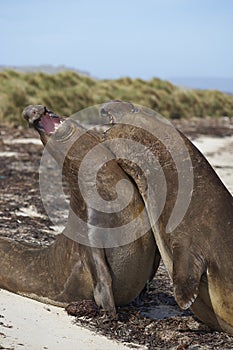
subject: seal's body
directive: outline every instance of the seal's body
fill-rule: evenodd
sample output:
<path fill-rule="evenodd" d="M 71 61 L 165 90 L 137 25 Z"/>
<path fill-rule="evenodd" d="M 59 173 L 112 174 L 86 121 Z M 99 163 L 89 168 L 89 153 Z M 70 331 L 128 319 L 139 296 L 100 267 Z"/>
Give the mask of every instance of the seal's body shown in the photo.
<path fill-rule="evenodd" d="M 137 185 L 146 205 L 158 247 L 162 258 L 173 281 L 175 298 L 180 306 L 185 309 L 191 307 L 196 316 L 211 327 L 218 330 L 224 330 L 233 335 L 233 198 L 205 158 L 189 140 L 169 123 L 150 110 L 124 102 L 116 101 L 110 101 L 102 106 L 100 112 L 104 118 L 108 117 L 111 121 L 109 130 L 104 134 L 104 140 L 115 140 L 110 147 L 116 156 L 118 162 L 127 174 L 132 177 Z M 156 187 L 157 183 L 161 181 L 161 170 L 166 180 L 166 186 L 160 190 L 156 189 L 153 199 L 155 203 L 151 204 L 151 198 L 148 199 L 147 189 L 150 184 L 145 185 L 145 179 L 138 175 L 140 171 L 136 165 L 141 163 L 140 154 L 135 154 L 132 147 L 122 149 L 122 139 L 130 140 L 146 146 L 148 156 L 143 155 L 150 171 L 153 157 L 157 159 L 161 168 L 154 169 L 152 187 Z M 164 197 L 160 192 L 165 190 L 165 199 L 160 215 L 158 216 L 160 203 Z"/>
<path fill-rule="evenodd" d="M 79 178 L 79 169 L 83 159 L 93 147 L 100 145 L 100 154 L 110 160 L 99 170 L 96 186 L 99 193 L 111 207 L 111 201 L 116 198 L 116 183 L 122 179 L 130 181 L 128 177 L 112 157 L 110 151 L 101 145 L 99 139 L 92 133 L 85 130 L 77 123 L 72 120 L 65 121 L 60 125 L 62 119 L 42 106 L 28 106 L 24 111 L 24 116 L 35 128 L 39 133 L 43 143 L 62 169 L 70 187 L 70 211 L 67 226 L 62 234 L 58 236 L 53 244 L 47 248 L 35 247 L 1 238 L 0 243 L 1 254 L 0 259 L 0 287 L 41 300 L 45 300 L 54 304 L 65 304 L 75 301 L 94 298 L 97 304 L 113 315 L 115 314 L 115 305 L 124 305 L 135 299 L 143 289 L 147 281 L 152 278 L 159 264 L 160 256 L 152 233 L 149 229 L 149 222 L 148 217 L 144 215 L 137 226 L 133 226 L 124 237 L 107 235 L 103 238 L 98 232 L 103 228 L 116 228 L 126 225 L 140 213 L 144 205 L 141 197 L 132 182 L 133 190 L 132 200 L 126 208 L 116 213 L 108 213 L 88 207 L 82 195 L 79 184 L 89 181 L 88 185 L 93 186 L 92 179 L 89 173 L 85 173 L 84 178 Z M 84 244 L 79 242 L 82 237 Z M 78 223 L 83 222 L 83 226 Z"/>

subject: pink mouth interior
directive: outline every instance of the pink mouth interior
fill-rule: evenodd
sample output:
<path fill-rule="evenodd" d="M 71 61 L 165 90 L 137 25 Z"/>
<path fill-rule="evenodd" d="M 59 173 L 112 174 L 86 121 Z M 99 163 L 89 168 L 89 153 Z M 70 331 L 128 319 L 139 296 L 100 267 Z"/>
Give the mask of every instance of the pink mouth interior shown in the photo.
<path fill-rule="evenodd" d="M 55 118 L 51 117 L 47 114 L 46 114 L 42 116 L 40 120 L 40 127 L 41 125 L 46 133 L 51 134 L 55 132 L 57 127 L 60 125 L 60 120 L 59 118 Z"/>

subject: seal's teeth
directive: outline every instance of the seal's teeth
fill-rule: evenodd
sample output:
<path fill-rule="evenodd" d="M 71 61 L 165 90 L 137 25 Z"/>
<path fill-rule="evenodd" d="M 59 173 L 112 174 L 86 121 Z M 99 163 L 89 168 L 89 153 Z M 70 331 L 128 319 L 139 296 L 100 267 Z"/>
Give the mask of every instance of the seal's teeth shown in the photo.
<path fill-rule="evenodd" d="M 185 310 L 187 310 L 192 304 L 192 302 L 190 301 L 187 303 L 183 305 L 185 306 L 181 307 Z"/>
<path fill-rule="evenodd" d="M 56 119 L 59 119 L 59 116 L 52 112 L 50 112 L 49 115 L 49 117 Z"/>
<path fill-rule="evenodd" d="M 197 293 L 196 292 L 193 296 L 183 307 L 185 310 L 189 308 L 195 301 L 197 297 Z"/>
<path fill-rule="evenodd" d="M 60 123 L 55 125 L 54 129 L 55 131 L 61 126 L 62 122 L 60 120 Z"/>

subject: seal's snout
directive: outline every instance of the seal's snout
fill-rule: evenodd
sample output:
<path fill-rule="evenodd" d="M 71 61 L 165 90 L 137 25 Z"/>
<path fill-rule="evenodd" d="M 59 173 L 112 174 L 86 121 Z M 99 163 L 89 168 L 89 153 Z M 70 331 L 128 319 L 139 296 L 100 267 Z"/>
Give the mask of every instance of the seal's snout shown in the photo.
<path fill-rule="evenodd" d="M 32 125 L 38 120 L 45 114 L 46 108 L 45 106 L 41 105 L 33 106 L 35 105 L 29 105 L 24 109 L 22 114 L 23 114 L 24 119 L 31 125 Z"/>

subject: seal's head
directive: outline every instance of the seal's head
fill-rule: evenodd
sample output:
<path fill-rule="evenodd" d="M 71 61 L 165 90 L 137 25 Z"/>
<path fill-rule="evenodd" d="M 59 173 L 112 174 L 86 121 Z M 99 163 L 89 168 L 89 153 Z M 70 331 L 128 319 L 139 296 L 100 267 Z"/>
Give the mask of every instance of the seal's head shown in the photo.
<path fill-rule="evenodd" d="M 109 119 L 109 124 L 113 124 L 121 122 L 122 117 L 126 114 L 136 113 L 138 112 L 138 108 L 132 104 L 132 103 L 119 100 L 111 100 L 101 105 L 100 114 L 101 116 Z"/>
<path fill-rule="evenodd" d="M 53 112 L 48 110 L 45 106 L 41 105 L 30 105 L 25 108 L 23 112 L 23 116 L 27 121 L 29 125 L 34 127 L 39 133 L 44 144 L 45 143 L 46 143 L 48 139 L 61 125 L 63 121 L 63 118 Z"/>

